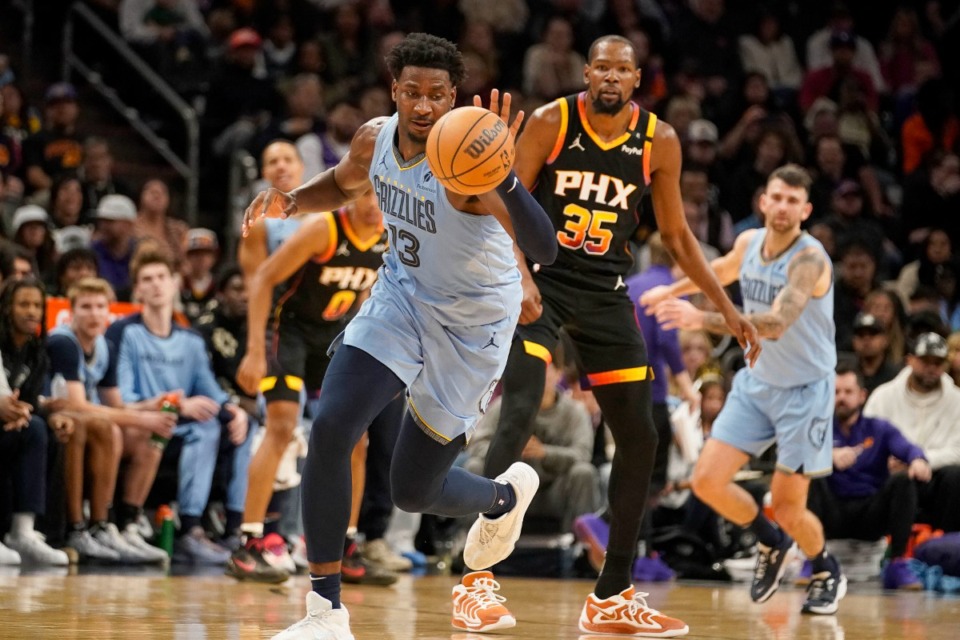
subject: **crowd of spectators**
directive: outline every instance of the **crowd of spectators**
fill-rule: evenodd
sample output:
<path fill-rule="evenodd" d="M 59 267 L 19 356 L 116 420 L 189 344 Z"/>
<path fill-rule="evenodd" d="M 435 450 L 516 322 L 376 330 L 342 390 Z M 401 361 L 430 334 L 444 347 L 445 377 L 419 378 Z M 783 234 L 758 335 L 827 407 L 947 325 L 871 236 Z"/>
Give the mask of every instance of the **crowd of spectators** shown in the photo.
<path fill-rule="evenodd" d="M 84 534 L 122 556 L 150 555 L 142 546 L 144 487 L 124 488 L 164 468 L 191 472 L 165 499 L 180 499 L 184 532 L 195 544 L 177 545 L 190 558 L 212 561 L 224 558 L 199 521 L 212 494 L 224 505 L 227 522 L 237 519 L 248 448 L 245 416 L 257 417 L 254 399 L 237 397 L 228 363 L 238 360 L 223 331 L 205 331 L 214 366 L 196 343 L 192 382 L 167 379 L 131 358 L 155 330 L 176 337 L 181 326 L 227 323 L 242 335 L 242 274 L 234 267 L 228 232 L 226 168 L 237 150 L 259 155 L 273 139 L 293 141 L 310 176 L 337 163 L 364 120 L 392 113 L 389 78 L 382 56 L 408 31 L 424 30 L 458 42 L 470 74 L 457 103 L 495 87 L 513 92 L 515 106 L 528 110 L 583 87 L 582 68 L 589 43 L 602 33 L 622 33 L 635 45 L 643 75 L 633 99 L 674 126 L 685 150 L 681 187 L 687 219 L 709 258 L 726 252 L 739 232 L 764 225 L 756 198 L 771 171 L 790 161 L 805 165 L 814 177 L 807 230 L 823 243 L 834 262 L 837 346 L 868 394 L 909 395 L 918 369 L 949 396 L 960 375 L 960 230 L 960 129 L 957 2 L 946 1 L 811 6 L 773 0 L 760 6 L 731 0 L 612 1 L 338 0 L 108 0 L 91 3 L 130 45 L 201 112 L 204 219 L 211 228 L 191 228 L 181 220 L 171 185 L 156 177 L 134 185 L 113 160 L 124 140 L 90 134 L 83 87 L 52 80 L 39 95 L 28 95 L 15 64 L 0 73 L 0 252 L 2 353 L 9 390 L 0 385 L 7 442 L 20 433 L 14 460 L 21 465 L 43 456 L 48 484 L 32 487 L 15 465 L 3 465 L 6 483 L 0 513 L 14 513 L 9 547 L 50 560 L 46 550 L 30 543 L 36 514 L 51 546 Z M 70 326 L 70 315 L 47 319 L 48 298 L 67 298 L 66 310 L 98 291 L 108 300 L 145 305 L 117 341 L 91 336 L 86 347 L 106 341 L 105 362 L 128 368 L 119 379 L 97 369 L 86 348 L 68 376 L 48 326 Z M 679 399 L 691 417 L 701 410 L 700 394 L 711 388 L 710 417 L 738 360 L 736 344 L 683 333 L 671 352 L 669 406 Z M 571 493 L 567 481 L 600 486 L 605 451 L 601 423 L 580 409 L 567 412 L 596 435 L 593 476 L 582 438 L 552 445 L 541 432 L 525 451 L 551 473 L 560 494 Z M 954 486 L 957 450 L 944 455 L 916 429 L 920 403 L 898 402 L 882 413 L 934 469 L 935 486 Z M 145 432 L 180 442 L 160 455 L 130 439 L 131 411 L 156 412 L 168 391 L 181 392 L 181 418 L 177 428 L 152 417 Z M 663 504 L 678 510 L 689 497 L 682 475 L 710 428 L 706 413 L 695 436 L 677 443 Z M 62 487 L 84 465 L 109 471 L 84 493 Z M 53 371 L 72 381 L 98 380 L 57 403 Z M 648 201 L 639 210 L 638 249 L 656 229 Z M 636 270 L 668 273 L 669 264 L 639 249 Z M 600 507 L 600 492 L 582 489 L 579 511 Z M 555 515 L 565 528 L 578 515 L 562 504 Z M 24 306 L 33 291 L 44 299 L 34 315 Z M 219 485 L 213 480 L 216 463 L 232 470 Z M 937 502 L 921 489 L 917 513 Z M 97 512 L 81 514 L 76 500 L 87 497 Z M 568 401 L 549 392 L 543 411 Z M 931 350 L 930 334 L 942 336 L 945 347 Z M 83 402 L 112 407 L 117 413 L 94 411 Z M 27 383 L 45 375 L 43 394 Z M 927 335 L 923 357 L 915 349 L 920 335 Z M 564 480 L 558 479 L 554 459 L 563 461 Z M 111 81 L 109 60 L 99 60 L 107 80 Z M 882 401 L 866 400 L 867 415 Z M 175 325 L 157 320 L 172 311 Z M 563 376 L 553 371 L 548 392 Z M 955 413 L 949 427 L 960 434 Z M 937 524 L 957 528 L 950 518 Z"/>

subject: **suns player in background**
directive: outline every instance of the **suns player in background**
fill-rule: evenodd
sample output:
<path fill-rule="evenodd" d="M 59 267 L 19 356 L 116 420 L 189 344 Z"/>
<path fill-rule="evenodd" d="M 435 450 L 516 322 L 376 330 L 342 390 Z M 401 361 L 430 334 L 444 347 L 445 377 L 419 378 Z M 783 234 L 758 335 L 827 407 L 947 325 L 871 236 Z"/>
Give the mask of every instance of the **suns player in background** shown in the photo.
<path fill-rule="evenodd" d="M 802 612 L 812 614 L 834 614 L 845 592 L 847 582 L 836 559 L 827 553 L 822 523 L 806 506 L 810 479 L 832 473 L 832 456 L 836 353 L 833 307 L 833 272 L 831 260 L 820 243 L 800 228 L 813 210 L 809 201 L 810 175 L 798 165 L 784 165 L 771 174 L 759 202 L 766 227 L 743 232 L 730 252 L 712 263 L 719 279 L 727 285 L 739 279 L 745 309 L 767 342 L 764 355 L 752 369 L 739 370 L 725 404 L 698 459 L 692 479 L 693 490 L 699 498 L 726 519 L 756 532 L 759 552 L 751 592 L 752 600 L 763 603 L 776 591 L 797 544 L 811 561 L 813 573 Z M 728 332 L 716 313 L 703 312 L 675 297 L 696 292 L 696 285 L 686 278 L 671 285 L 651 289 L 640 298 L 666 328 L 705 329 L 714 333 Z M 732 481 L 735 474 L 753 455 L 759 455 L 775 442 L 777 446 L 777 466 L 771 485 L 772 508 L 779 527 L 768 520 L 749 493 Z"/>
<path fill-rule="evenodd" d="M 633 261 L 627 246 L 637 227 L 637 206 L 649 187 L 663 244 L 721 312 L 725 324 L 754 359 L 759 349 L 755 328 L 736 311 L 704 258 L 685 217 L 680 195 L 681 145 L 673 128 L 628 99 L 640 81 L 636 52 L 628 39 L 607 35 L 592 43 L 584 72 L 585 92 L 558 99 L 540 108 L 531 117 L 517 144 L 516 174 L 551 216 L 560 253 L 553 265 L 539 265 L 518 255 L 523 281 L 522 313 L 504 376 L 502 410 L 497 432 L 486 457 L 485 475 L 493 478 L 519 457 L 530 436 L 543 391 L 545 369 L 563 326 L 573 341 L 580 366 L 612 432 L 616 445 L 609 488 L 610 530 L 605 562 L 592 594 L 588 596 L 578 624 L 583 632 L 670 637 L 688 633 L 687 624 L 649 608 L 631 585 L 631 575 L 658 442 L 652 415 L 650 376 L 644 343 L 624 281 Z"/>
<path fill-rule="evenodd" d="M 247 495 L 241 532 L 242 546 L 234 551 L 227 568 L 227 574 L 239 579 L 274 583 L 284 581 L 296 569 L 281 539 L 274 537 L 285 495 L 273 492 L 273 479 L 302 415 L 305 392 L 318 390 L 328 359 L 326 349 L 343 327 L 343 320 L 361 294 L 372 285 L 385 246 L 382 219 L 374 198 L 367 198 L 339 214 L 263 217 L 250 227 L 239 243 L 238 260 L 249 285 L 248 348 L 238 370 L 238 380 L 249 394 L 263 393 L 266 405 L 265 438 L 251 460 Z M 266 146 L 261 157 L 263 178 L 272 187 L 286 192 L 304 183 L 304 164 L 295 144 L 279 139 Z M 345 564 L 345 579 L 358 582 L 391 583 L 397 578 L 388 572 L 373 571 L 355 554 L 356 545 L 349 534 L 345 544 L 350 561 Z M 357 443 L 352 459 L 354 505 L 350 524 L 355 530 L 364 489 L 366 443 Z M 297 246 L 266 266 L 269 256 L 276 255 L 291 237 L 299 234 Z M 392 432 L 378 427 L 375 446 L 388 447 Z M 324 264 L 322 273 L 297 272 L 307 263 Z M 267 333 L 267 316 L 272 309 L 275 317 Z M 286 275 L 276 280 L 278 270 Z M 287 302 L 285 310 L 280 302 L 281 298 Z"/>
<path fill-rule="evenodd" d="M 303 512 L 312 587 L 307 597 L 307 616 L 276 637 L 283 640 L 305 639 L 353 640 L 347 611 L 340 603 L 340 561 L 350 508 L 349 454 L 375 416 L 399 393 L 406 392 L 410 407 L 404 418 L 392 460 L 390 493 L 402 510 L 460 517 L 481 512 L 501 516 L 480 536 L 468 535 L 467 548 L 496 562 L 511 553 L 526 511 L 539 483 L 534 469 L 519 462 L 495 481 L 452 468 L 502 372 L 520 308 L 521 288 L 513 251 L 514 241 L 538 262 L 550 264 L 557 253 L 550 222 L 542 209 L 511 174 L 493 190 L 471 197 L 451 193 L 435 179 L 425 159 L 426 140 L 435 123 L 454 107 L 457 86 L 466 74 L 461 56 L 453 42 L 418 32 L 405 37 L 387 56 L 397 114 L 372 120 L 360 128 L 341 162 L 291 193 L 264 191 L 248 208 L 248 219 L 278 199 L 287 213 L 332 210 L 362 195 L 372 182 L 391 233 L 391 246 L 370 296 L 347 327 L 327 369 L 303 475 Z M 504 628 L 516 622 L 500 602 L 490 577 L 455 586 L 454 624 L 465 629 L 483 610 L 493 614 L 490 626 Z M 492 92 L 490 108 L 510 124 L 509 94 L 505 94 L 501 111 L 497 92 Z M 522 119 L 519 114 L 510 127 L 514 135 Z"/>
<path fill-rule="evenodd" d="M 299 419 L 301 393 L 306 383 L 318 388 L 329 361 L 327 349 L 344 328 L 346 319 L 375 281 L 387 244 L 382 215 L 372 190 L 338 211 L 309 216 L 257 269 L 248 283 L 248 345 L 237 375 L 238 382 L 250 393 L 263 392 L 267 406 L 267 433 L 259 451 L 264 465 L 255 483 L 252 471 L 246 509 L 253 515 L 265 514 L 275 473 Z M 227 570 L 233 577 L 268 582 L 283 581 L 289 574 L 266 560 L 255 518 L 244 523 L 245 544 L 233 554 Z M 398 395 L 371 424 L 372 442 L 382 457 L 392 451 L 403 412 L 403 399 Z M 367 570 L 367 565 L 344 564 L 344 581 L 390 584 L 397 578 L 392 574 Z M 354 448 L 360 451 L 360 469 L 353 468 L 351 519 L 356 519 L 364 490 L 363 463 L 366 449 L 363 443 Z M 348 534 L 343 553 L 352 559 L 356 550 L 354 541 Z M 273 291 L 280 283 L 288 284 L 275 304 Z M 270 340 L 266 341 L 268 320 L 272 318 Z M 389 491 L 389 487 L 378 487 L 378 491 Z"/>

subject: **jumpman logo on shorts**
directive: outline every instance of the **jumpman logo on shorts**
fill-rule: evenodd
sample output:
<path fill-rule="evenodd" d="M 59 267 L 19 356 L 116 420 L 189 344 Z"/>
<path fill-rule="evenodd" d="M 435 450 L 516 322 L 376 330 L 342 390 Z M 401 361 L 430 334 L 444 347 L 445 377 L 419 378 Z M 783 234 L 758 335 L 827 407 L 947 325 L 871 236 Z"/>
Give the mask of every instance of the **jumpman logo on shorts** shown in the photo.
<path fill-rule="evenodd" d="M 578 133 L 576 137 L 572 143 L 567 148 L 568 150 L 573 149 L 578 149 L 582 151 L 586 151 L 585 147 L 582 146 L 581 141 L 581 137 L 582 133 Z"/>
<path fill-rule="evenodd" d="M 493 335 L 488 342 L 480 349 L 485 349 L 488 347 L 492 346 L 498 348 L 499 348 L 500 344 L 499 346 L 495 341 L 495 335 Z"/>

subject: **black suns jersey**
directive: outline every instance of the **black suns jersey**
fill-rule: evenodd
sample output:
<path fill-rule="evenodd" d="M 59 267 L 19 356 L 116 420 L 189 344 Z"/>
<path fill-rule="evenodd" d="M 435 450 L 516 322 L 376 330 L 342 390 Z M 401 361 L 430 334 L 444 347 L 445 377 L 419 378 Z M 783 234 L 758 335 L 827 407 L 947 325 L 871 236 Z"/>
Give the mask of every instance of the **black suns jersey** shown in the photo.
<path fill-rule="evenodd" d="M 341 209 L 336 212 L 326 212 L 318 215 L 327 216 L 330 233 L 330 240 L 325 253 L 314 255 L 289 281 L 289 287 L 277 304 L 274 315 L 279 320 L 292 316 L 299 321 L 325 323 L 341 321 L 353 308 L 359 294 L 373 285 L 384 253 L 387 249 L 387 236 L 385 231 L 364 243 L 358 238 L 351 225 L 346 209 Z"/>
<path fill-rule="evenodd" d="M 657 116 L 631 102 L 632 116 L 627 131 L 615 140 L 605 142 L 591 128 L 586 115 L 586 92 L 557 99 L 561 112 L 561 125 L 554 148 L 541 170 L 533 193 L 552 220 L 559 246 L 558 256 L 553 265 L 540 267 L 539 274 L 566 281 L 575 276 L 578 282 L 594 283 L 597 289 L 611 289 L 634 265 L 628 244 L 638 225 L 638 205 L 650 182 L 650 156 Z"/>

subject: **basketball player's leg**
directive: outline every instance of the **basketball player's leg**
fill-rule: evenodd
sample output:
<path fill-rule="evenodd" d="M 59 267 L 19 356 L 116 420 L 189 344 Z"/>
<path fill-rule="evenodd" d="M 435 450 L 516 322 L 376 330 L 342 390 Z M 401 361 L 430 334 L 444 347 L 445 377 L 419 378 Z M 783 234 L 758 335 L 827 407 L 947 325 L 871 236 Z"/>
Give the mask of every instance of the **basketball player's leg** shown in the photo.
<path fill-rule="evenodd" d="M 274 478 L 299 421 L 307 347 L 303 328 L 292 321 L 280 325 L 274 333 L 268 361 L 268 375 L 261 381 L 260 390 L 266 402 L 265 430 L 263 439 L 249 463 L 247 488 L 241 527 L 242 545 L 234 551 L 227 566 L 227 574 L 239 579 L 273 583 L 281 582 L 290 576 L 288 569 L 275 564 L 272 552 L 264 547 L 265 524 L 273 495 Z"/>
<path fill-rule="evenodd" d="M 794 538 L 812 563 L 812 579 L 808 589 L 808 597 L 802 608 L 804 613 L 821 614 L 834 614 L 846 591 L 846 580 L 836 558 L 827 553 L 823 527 L 816 515 L 807 508 L 810 478 L 829 474 L 832 470 L 832 438 L 829 433 L 833 418 L 835 381 L 832 376 L 801 387 L 777 391 L 767 395 L 774 403 L 770 408 L 770 413 L 775 422 L 778 451 L 777 469 L 771 487 L 771 504 L 776 520 L 789 535 Z"/>
<path fill-rule="evenodd" d="M 309 564 L 314 590 L 339 609 L 339 579 L 344 540 L 350 520 L 352 498 L 351 477 L 351 454 L 373 418 L 406 386 L 392 370 L 364 350 L 341 344 L 334 355 L 323 382 L 323 391 L 320 396 L 303 472 L 302 493 L 302 509 Z"/>
<path fill-rule="evenodd" d="M 579 619 L 579 627 L 583 632 L 619 635 L 654 634 L 666 637 L 685 635 L 689 629 L 684 622 L 648 608 L 644 600 L 635 600 L 631 577 L 642 521 L 648 498 L 658 440 L 657 431 L 653 421 L 650 376 L 645 348 L 636 321 L 632 304 L 622 294 L 603 294 L 590 302 L 591 313 L 577 318 L 577 325 L 570 333 L 591 389 L 614 439 L 615 447 L 608 490 L 610 528 L 604 563 L 592 594 L 588 595 Z"/>

